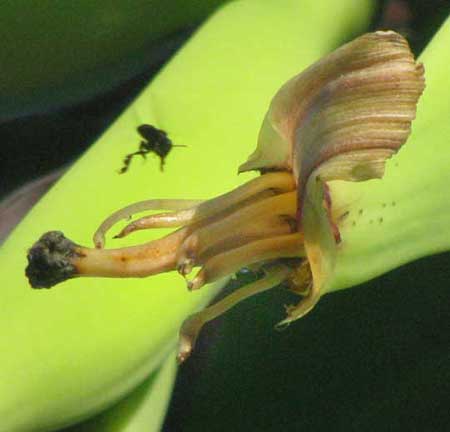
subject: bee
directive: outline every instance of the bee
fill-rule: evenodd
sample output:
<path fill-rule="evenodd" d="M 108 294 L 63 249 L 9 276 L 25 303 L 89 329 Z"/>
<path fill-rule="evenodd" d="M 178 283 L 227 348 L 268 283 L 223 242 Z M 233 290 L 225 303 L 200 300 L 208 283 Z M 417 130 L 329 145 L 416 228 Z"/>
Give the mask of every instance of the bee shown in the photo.
<path fill-rule="evenodd" d="M 173 145 L 166 132 L 148 124 L 143 124 L 137 127 L 137 131 L 143 139 L 140 143 L 138 151 L 126 155 L 123 161 L 123 166 L 119 171 L 120 175 L 128 171 L 132 158 L 137 155 L 141 155 L 145 160 L 147 153 L 155 153 L 160 159 L 160 171 L 164 170 L 165 159 L 173 147 L 186 147 L 183 145 Z"/>

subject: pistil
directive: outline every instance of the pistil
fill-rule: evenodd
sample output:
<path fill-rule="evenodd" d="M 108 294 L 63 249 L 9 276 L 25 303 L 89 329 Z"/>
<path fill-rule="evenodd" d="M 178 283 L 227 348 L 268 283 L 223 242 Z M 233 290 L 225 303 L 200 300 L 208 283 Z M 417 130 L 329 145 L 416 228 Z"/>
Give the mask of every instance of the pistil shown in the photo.
<path fill-rule="evenodd" d="M 187 282 L 188 288 L 193 290 L 238 271 L 243 267 L 255 264 L 259 266 L 278 259 L 305 256 L 302 233 L 297 232 L 295 217 L 297 206 L 297 192 L 293 190 L 295 182 L 290 174 L 281 172 L 265 174 L 230 192 L 211 200 L 186 208 L 186 204 L 193 204 L 188 200 L 159 200 L 137 203 L 115 213 L 104 222 L 94 236 L 96 248 L 83 247 L 68 240 L 60 233 L 51 232 L 44 235 L 28 252 L 29 264 L 26 271 L 28 275 L 34 274 L 30 281 L 34 287 L 48 287 L 65 279 L 83 276 L 110 277 L 143 277 L 175 270 L 184 276 L 188 275 L 194 267 L 201 267 L 196 276 Z M 162 238 L 135 246 L 111 249 L 100 248 L 104 243 L 104 233 L 118 220 L 128 215 L 133 211 L 160 205 L 181 210 L 148 216 L 145 223 L 138 229 L 182 225 L 178 229 Z M 72 270 L 64 276 L 51 277 L 58 270 L 59 262 L 55 261 L 53 252 L 62 246 L 70 249 L 64 256 Z M 40 283 L 39 278 L 46 281 Z"/>

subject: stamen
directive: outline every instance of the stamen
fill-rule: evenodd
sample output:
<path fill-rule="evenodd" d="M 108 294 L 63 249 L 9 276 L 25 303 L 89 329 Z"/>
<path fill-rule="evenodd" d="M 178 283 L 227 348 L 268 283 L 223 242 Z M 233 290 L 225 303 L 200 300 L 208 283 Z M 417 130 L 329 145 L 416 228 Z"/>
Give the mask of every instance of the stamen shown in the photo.
<path fill-rule="evenodd" d="M 205 252 L 210 256 L 223 251 L 241 246 L 243 244 L 260 239 L 273 237 L 277 235 L 287 234 L 294 231 L 287 217 L 295 217 L 296 207 L 296 192 L 289 192 L 262 200 L 238 210 L 230 215 L 194 231 L 183 243 L 180 249 L 176 268 L 184 275 L 188 274 L 196 264 L 197 260 L 201 260 Z"/>
<path fill-rule="evenodd" d="M 127 206 L 111 214 L 108 218 L 104 220 L 94 234 L 93 238 L 94 244 L 96 248 L 103 248 L 105 243 L 105 234 L 111 227 L 121 220 L 126 219 L 139 212 L 150 210 L 159 210 L 164 209 L 176 211 L 185 209 L 200 204 L 202 200 L 169 199 L 154 199 L 152 200 L 141 201 Z M 175 224 L 167 226 L 176 226 Z"/>
<path fill-rule="evenodd" d="M 304 243 L 303 235 L 299 233 L 295 233 L 256 241 L 217 255 L 206 261 L 201 269 L 192 281 L 188 281 L 188 289 L 193 290 L 201 288 L 205 284 L 210 283 L 224 276 L 234 273 L 243 267 L 259 262 L 281 258 L 298 257 L 305 256 Z"/>
<path fill-rule="evenodd" d="M 227 311 L 238 303 L 254 295 L 275 287 L 285 280 L 289 275 L 291 271 L 289 267 L 279 264 L 264 269 L 265 273 L 264 277 L 237 290 L 211 306 L 197 313 L 192 315 L 185 320 L 180 330 L 179 341 L 179 348 L 177 358 L 180 364 L 185 361 L 191 353 L 195 345 L 198 336 L 203 326 L 208 322 L 214 319 Z"/>
<path fill-rule="evenodd" d="M 248 200 L 259 195 L 268 190 L 273 190 L 277 193 L 285 192 L 294 190 L 295 184 L 292 174 L 284 172 L 279 172 L 275 173 L 269 173 L 251 180 L 243 185 L 227 193 L 210 200 L 195 202 L 194 206 L 189 209 L 189 205 L 182 207 L 180 205 L 180 211 L 173 213 L 167 213 L 152 215 L 141 218 L 125 227 L 116 237 L 118 238 L 123 237 L 137 230 L 152 228 L 156 228 L 180 226 L 190 223 L 194 223 L 219 214 L 236 206 L 242 206 Z M 94 237 L 94 244 L 104 244 L 104 233 L 113 225 L 118 221 L 129 216 L 133 206 L 128 206 L 110 216 L 100 227 L 97 231 Z M 155 206 L 144 208 L 142 207 L 139 211 L 158 209 Z M 189 202 L 185 200 L 173 200 L 173 203 L 167 203 L 175 205 L 177 201 L 182 201 L 182 204 Z M 145 201 L 141 203 L 151 205 L 151 201 Z M 177 210 L 176 208 L 170 207 L 171 210 Z M 165 200 L 154 200 L 157 201 L 167 201 Z"/>
<path fill-rule="evenodd" d="M 273 195 L 274 193 L 269 189 L 249 198 L 243 202 L 231 207 L 226 208 L 220 212 L 214 214 L 208 217 L 204 217 L 201 214 L 201 207 L 197 206 L 176 212 L 161 213 L 145 216 L 132 222 L 126 226 L 116 235 L 112 238 L 122 238 L 136 231 L 140 230 L 156 228 L 166 228 L 175 227 L 192 224 L 202 224 L 206 221 L 210 223 L 221 217 L 225 217 L 237 208 L 248 205 L 252 203 Z"/>

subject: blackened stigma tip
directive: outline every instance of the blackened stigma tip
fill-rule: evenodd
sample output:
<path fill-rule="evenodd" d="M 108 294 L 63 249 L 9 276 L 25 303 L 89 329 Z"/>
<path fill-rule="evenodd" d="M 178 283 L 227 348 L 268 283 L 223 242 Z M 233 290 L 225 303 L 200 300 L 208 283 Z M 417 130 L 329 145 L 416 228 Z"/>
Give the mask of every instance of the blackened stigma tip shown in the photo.
<path fill-rule="evenodd" d="M 28 265 L 25 270 L 26 275 L 32 288 L 49 288 L 59 283 L 76 275 L 76 269 L 72 262 L 72 258 L 77 255 L 75 250 L 76 244 L 66 238 L 62 232 L 58 231 L 51 231 L 44 234 L 29 250 L 27 255 Z"/>

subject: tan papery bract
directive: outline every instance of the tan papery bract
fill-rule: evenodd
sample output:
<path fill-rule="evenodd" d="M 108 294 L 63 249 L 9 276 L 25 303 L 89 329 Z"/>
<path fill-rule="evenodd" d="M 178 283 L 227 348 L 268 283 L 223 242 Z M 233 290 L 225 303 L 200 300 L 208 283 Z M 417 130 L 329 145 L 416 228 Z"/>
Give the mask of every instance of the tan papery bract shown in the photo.
<path fill-rule="evenodd" d="M 416 63 L 406 40 L 396 32 L 388 31 L 366 34 L 341 47 L 286 83 L 274 97 L 260 132 L 257 149 L 241 167 L 239 171 L 278 169 L 292 171 L 297 182 L 298 198 L 298 228 L 305 233 L 305 247 L 313 276 L 313 286 L 308 299 L 297 308 L 289 307 L 286 323 L 300 317 L 316 303 L 321 293 L 325 293 L 327 280 L 331 278 L 339 234 L 335 222 L 331 219 L 330 202 L 323 187 L 326 181 L 333 180 L 362 181 L 383 176 L 385 161 L 397 151 L 409 136 L 412 121 L 415 117 L 417 102 L 424 88 L 424 67 Z"/>

